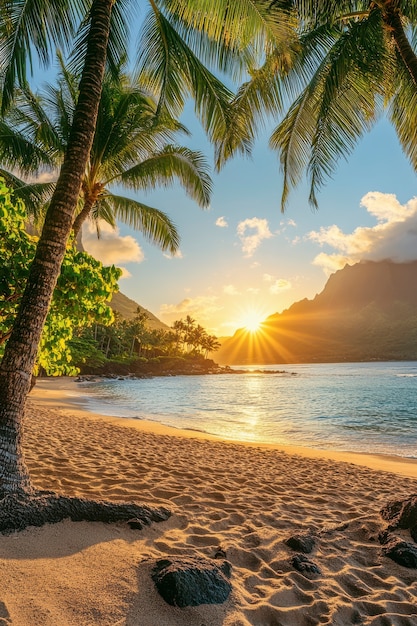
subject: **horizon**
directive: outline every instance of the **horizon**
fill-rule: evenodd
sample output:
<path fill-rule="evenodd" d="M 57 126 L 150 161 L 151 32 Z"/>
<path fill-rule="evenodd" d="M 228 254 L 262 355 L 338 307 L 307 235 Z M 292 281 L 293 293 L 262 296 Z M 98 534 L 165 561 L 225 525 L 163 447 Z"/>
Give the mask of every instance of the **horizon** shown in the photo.
<path fill-rule="evenodd" d="M 85 248 L 103 261 L 107 260 L 125 268 L 130 275 L 120 280 L 120 290 L 170 326 L 174 320 L 190 315 L 211 332 L 219 336 L 229 336 L 245 324 L 245 320 L 256 315 L 260 319 L 284 310 L 302 298 L 312 298 L 323 289 L 329 275 L 347 263 L 390 258 L 395 262 L 416 260 L 417 201 L 415 197 L 415 174 L 401 150 L 393 129 L 382 119 L 360 143 L 348 161 L 340 163 L 335 176 L 321 191 L 318 211 L 312 211 L 308 204 L 308 194 L 305 184 L 291 194 L 286 213 L 281 215 L 279 206 L 280 180 L 277 158 L 266 146 L 267 132 L 257 142 L 252 160 L 235 157 L 214 179 L 214 192 L 210 210 L 202 211 L 192 203 L 178 187 L 146 193 L 146 202 L 167 212 L 177 225 L 181 236 L 181 253 L 175 258 L 169 258 L 130 229 L 120 225 L 118 233 L 105 233 L 100 241 L 85 231 L 83 235 Z M 209 154 L 209 146 L 193 115 L 188 110 L 183 120 L 194 132 L 188 145 Z"/>
<path fill-rule="evenodd" d="M 95 231 L 83 228 L 83 242 L 86 249 L 105 264 L 114 264 L 124 269 L 124 276 L 119 283 L 121 291 L 170 326 L 174 320 L 190 315 L 211 333 L 220 336 L 230 336 L 251 317 L 265 318 L 276 312 L 281 312 L 302 298 L 312 298 L 323 289 L 329 275 L 346 264 L 366 260 L 380 260 L 389 257 L 394 261 L 417 259 L 417 225 L 416 174 L 401 149 L 393 128 L 384 115 L 358 144 L 348 159 L 339 161 L 334 177 L 324 184 L 318 196 L 319 208 L 316 212 L 308 204 L 308 190 L 304 182 L 291 192 L 285 214 L 280 209 L 282 182 L 278 157 L 268 147 L 269 136 L 279 119 L 271 120 L 256 141 L 251 159 L 236 155 L 219 173 L 213 173 L 213 193 L 210 208 L 204 211 L 188 198 L 178 185 L 141 194 L 124 190 L 125 195 L 138 198 L 167 213 L 177 226 L 181 237 L 180 253 L 173 258 L 148 243 L 140 234 L 120 224 L 115 232 L 102 228 L 101 239 L 97 240 Z M 193 112 L 192 105 L 188 103 L 181 119 L 192 135 L 180 138 L 180 143 L 203 152 L 209 162 L 213 162 L 213 150 Z M 35 72 L 32 82 L 35 89 L 43 88 L 47 80 L 53 81 L 56 70 L 52 68 L 48 73 Z"/>

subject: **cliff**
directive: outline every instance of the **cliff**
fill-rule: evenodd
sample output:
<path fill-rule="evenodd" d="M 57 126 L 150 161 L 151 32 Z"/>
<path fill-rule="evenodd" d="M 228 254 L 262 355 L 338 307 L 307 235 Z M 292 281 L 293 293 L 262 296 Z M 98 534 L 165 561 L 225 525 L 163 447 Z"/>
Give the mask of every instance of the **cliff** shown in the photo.
<path fill-rule="evenodd" d="M 223 364 L 237 364 L 254 363 L 258 364 L 389 360 L 417 360 L 417 261 L 399 264 L 388 261 L 378 262 L 364 262 L 351 266 L 347 266 L 330 277 L 321 293 L 311 300 L 305 299 L 295 303 L 284 312 L 267 317 L 260 332 L 253 334 L 241 329 L 223 343 L 222 348 L 215 355 L 216 361 Z"/>

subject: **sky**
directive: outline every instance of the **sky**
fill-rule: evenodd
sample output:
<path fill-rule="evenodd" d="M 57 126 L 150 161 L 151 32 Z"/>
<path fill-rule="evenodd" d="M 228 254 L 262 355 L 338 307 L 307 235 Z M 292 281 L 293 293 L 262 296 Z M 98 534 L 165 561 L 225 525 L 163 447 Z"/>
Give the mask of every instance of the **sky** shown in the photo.
<path fill-rule="evenodd" d="M 173 259 L 145 241 L 141 235 L 121 225 L 117 232 L 103 232 L 101 240 L 97 241 L 95 233 L 84 228 L 83 239 L 85 248 L 105 263 L 113 263 L 124 269 L 124 276 L 120 281 L 120 290 L 168 324 L 190 315 L 210 332 L 220 337 L 232 335 L 238 329 L 287 308 L 294 302 L 306 298 L 312 298 L 324 288 L 328 276 L 345 265 L 367 260 L 391 259 L 398 262 L 417 259 L 417 195 L 416 176 L 401 150 L 394 131 L 386 120 L 381 120 L 361 142 L 347 161 L 341 161 L 333 178 L 319 194 L 319 210 L 312 210 L 308 202 L 308 188 L 304 184 L 291 193 L 286 212 L 281 214 L 280 201 L 282 182 L 277 155 L 268 148 L 268 138 L 273 125 L 258 139 L 251 159 L 237 157 L 227 163 L 219 174 L 212 173 L 214 186 L 210 209 L 202 210 L 178 187 L 156 190 L 139 197 L 143 202 L 167 212 L 178 228 L 181 236 L 180 253 Z M 182 120 L 194 134 L 180 142 L 204 152 L 211 163 L 214 154 L 190 108 Z"/>
<path fill-rule="evenodd" d="M 312 298 L 323 289 L 330 273 L 359 261 L 391 259 L 398 262 L 417 259 L 417 177 L 402 152 L 394 131 L 387 119 L 382 119 L 361 141 L 348 159 L 340 161 L 334 175 L 318 194 L 319 210 L 312 210 L 308 202 L 309 188 L 304 184 L 291 192 L 285 213 L 281 213 L 280 203 L 282 184 L 278 156 L 268 148 L 269 137 L 278 120 L 273 121 L 258 138 L 251 158 L 236 157 L 228 162 L 219 174 L 212 171 L 213 191 L 210 208 L 202 211 L 178 186 L 135 196 L 134 192 L 122 191 L 167 213 L 177 226 L 181 237 L 180 251 L 176 257 L 170 257 L 146 241 L 142 235 L 120 224 L 116 232 L 102 226 L 101 239 L 97 240 L 95 229 L 83 228 L 83 242 L 86 249 L 105 264 L 114 264 L 124 269 L 119 289 L 168 325 L 189 315 L 218 338 L 231 335 L 239 328 L 254 324 L 304 298 Z M 213 151 L 189 104 L 181 120 L 191 132 L 191 137 L 180 137 L 178 142 L 205 153 L 209 163 L 213 164 Z M 45 72 L 35 72 L 34 83 L 36 89 L 53 80 L 55 69 Z"/>

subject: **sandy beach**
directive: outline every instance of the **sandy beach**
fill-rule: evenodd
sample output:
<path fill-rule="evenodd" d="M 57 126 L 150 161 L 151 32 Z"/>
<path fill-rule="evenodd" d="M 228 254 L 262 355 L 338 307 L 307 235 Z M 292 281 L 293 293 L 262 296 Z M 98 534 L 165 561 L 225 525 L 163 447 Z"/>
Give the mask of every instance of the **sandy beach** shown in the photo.
<path fill-rule="evenodd" d="M 394 458 L 236 443 L 165 427 L 154 423 L 105 417 L 87 412 L 77 397 L 77 384 L 70 379 L 40 381 L 31 394 L 25 424 L 25 455 L 34 486 L 64 494 L 166 507 L 173 512 L 169 520 L 136 531 L 123 522 L 115 525 L 67 521 L 0 537 L 0 625 L 27 626 L 312 626 L 316 625 L 417 626 L 417 570 L 404 568 L 382 555 L 377 536 L 384 525 L 378 510 L 389 501 L 416 493 L 417 463 Z M 149 574 L 155 560 L 169 556 L 200 556 L 211 559 L 220 546 L 232 567 L 232 593 L 224 604 L 185 608 L 171 607 L 159 596 Z M 298 573 L 290 561 L 295 552 L 284 543 L 290 536 L 307 533 L 315 539 L 315 547 L 308 557 L 321 570 L 319 574 Z"/>

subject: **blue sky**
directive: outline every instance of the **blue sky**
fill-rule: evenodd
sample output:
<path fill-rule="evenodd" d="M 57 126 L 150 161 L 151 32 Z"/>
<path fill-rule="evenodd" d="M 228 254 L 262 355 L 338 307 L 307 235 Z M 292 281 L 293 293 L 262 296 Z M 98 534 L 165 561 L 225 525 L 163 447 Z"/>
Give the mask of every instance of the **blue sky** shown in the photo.
<path fill-rule="evenodd" d="M 83 237 L 85 248 L 105 263 L 113 263 L 124 268 L 126 277 L 120 281 L 120 290 L 169 324 L 189 314 L 211 332 L 219 336 L 229 335 L 252 319 L 261 318 L 283 310 L 300 299 L 313 297 L 322 290 L 330 273 L 345 265 L 367 259 L 378 260 L 390 258 L 398 262 L 417 259 L 417 195 L 416 176 L 401 150 L 394 131 L 386 120 L 381 120 L 359 144 L 349 159 L 340 162 L 333 178 L 323 188 L 319 196 L 319 211 L 313 211 L 308 203 L 308 189 L 304 184 L 291 193 L 285 215 L 280 210 L 282 182 L 277 155 L 268 148 L 268 139 L 274 123 L 258 138 L 251 159 L 236 158 L 227 163 L 219 174 L 213 173 L 214 187 L 210 210 L 203 211 L 185 195 L 181 188 L 161 189 L 139 197 L 142 201 L 168 213 L 176 224 L 181 235 L 180 256 L 168 259 L 162 252 L 145 241 L 141 235 L 121 225 L 118 233 L 102 231 L 102 238 L 98 243 L 95 233 L 84 229 Z M 189 105 L 182 120 L 192 133 L 192 137 L 184 137 L 182 143 L 205 153 L 210 163 L 213 159 L 213 152 Z M 36 74 L 33 81 L 35 89 L 54 78 L 55 69 Z"/>
<path fill-rule="evenodd" d="M 268 132 L 259 138 L 251 159 L 235 158 L 227 164 L 219 174 L 213 174 L 214 190 L 210 210 L 203 211 L 187 198 L 180 188 L 157 190 L 142 197 L 143 201 L 167 212 L 178 226 L 181 236 L 181 255 L 177 258 L 168 258 L 136 233 L 121 226 L 119 234 L 106 234 L 98 247 L 93 235 L 84 234 L 86 247 L 104 261 L 110 260 L 124 267 L 130 275 L 120 281 L 120 290 L 169 324 L 189 314 L 205 327 L 219 336 L 230 335 L 254 316 L 265 317 L 286 308 L 298 299 L 313 297 L 322 290 L 329 274 L 345 264 L 367 259 L 378 260 L 389 258 L 399 261 L 417 259 L 417 225 L 416 176 L 402 153 L 394 132 L 387 121 L 382 120 L 362 141 L 348 161 L 341 161 L 334 177 L 323 189 L 319 197 L 319 211 L 313 211 L 308 203 L 308 189 L 304 185 L 292 192 L 285 215 L 280 212 L 281 177 L 277 155 L 268 149 Z M 191 139 L 185 138 L 184 143 L 203 151 L 212 162 L 212 150 L 189 110 L 184 117 L 184 122 L 193 132 Z"/>

